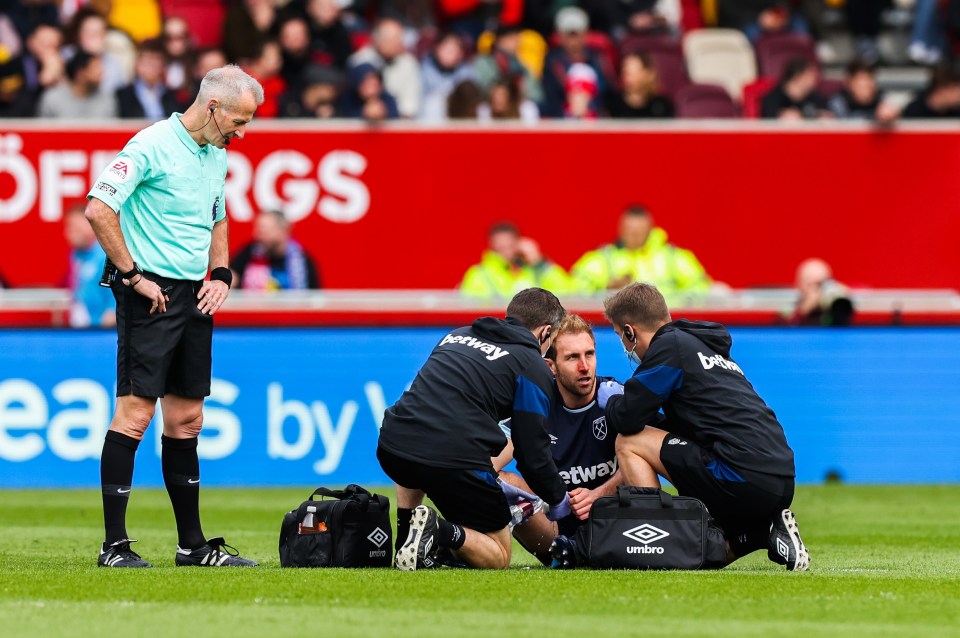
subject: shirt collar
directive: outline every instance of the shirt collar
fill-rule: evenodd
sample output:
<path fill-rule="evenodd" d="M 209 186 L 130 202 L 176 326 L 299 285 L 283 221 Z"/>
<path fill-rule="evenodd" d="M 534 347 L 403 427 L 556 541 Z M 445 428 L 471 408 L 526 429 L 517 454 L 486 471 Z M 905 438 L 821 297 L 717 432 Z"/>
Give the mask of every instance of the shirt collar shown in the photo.
<path fill-rule="evenodd" d="M 202 151 L 205 151 L 206 146 L 200 146 L 192 137 L 180 120 L 183 114 L 174 112 L 170 117 L 169 120 L 178 138 L 192 154 L 197 154 Z"/>

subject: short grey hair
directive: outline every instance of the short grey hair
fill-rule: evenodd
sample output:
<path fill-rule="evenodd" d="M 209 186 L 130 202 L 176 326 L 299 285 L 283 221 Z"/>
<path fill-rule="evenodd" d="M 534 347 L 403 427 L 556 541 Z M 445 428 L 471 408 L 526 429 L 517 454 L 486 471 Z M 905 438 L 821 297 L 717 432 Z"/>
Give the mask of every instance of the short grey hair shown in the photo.
<path fill-rule="evenodd" d="M 259 82 L 236 65 L 230 64 L 210 70 L 205 76 L 201 82 L 197 100 L 201 104 L 211 99 L 217 99 L 229 105 L 235 105 L 245 92 L 249 92 L 253 97 L 258 107 L 264 102 L 264 90 Z"/>
<path fill-rule="evenodd" d="M 264 209 L 260 211 L 258 216 L 262 216 L 274 219 L 279 226 L 285 230 L 289 230 L 292 225 L 290 221 L 286 216 L 283 211 L 276 209 Z"/>

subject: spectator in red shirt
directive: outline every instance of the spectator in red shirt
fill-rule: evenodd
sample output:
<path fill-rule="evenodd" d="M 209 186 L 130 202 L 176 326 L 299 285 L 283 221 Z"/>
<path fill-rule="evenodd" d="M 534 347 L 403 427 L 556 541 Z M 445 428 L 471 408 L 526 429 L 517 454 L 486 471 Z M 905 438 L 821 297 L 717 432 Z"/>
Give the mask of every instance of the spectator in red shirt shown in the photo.
<path fill-rule="evenodd" d="M 466 34 L 475 40 L 485 30 L 490 23 L 505 25 L 515 25 L 519 23 L 524 13 L 524 0 L 503 0 L 495 3 L 488 0 L 438 0 L 437 4 L 440 15 L 444 20 L 450 30 Z"/>
<path fill-rule="evenodd" d="M 543 75 L 544 102 L 540 111 L 546 117 L 564 117 L 567 110 L 568 96 L 567 74 L 573 64 L 582 64 L 589 66 L 597 77 L 597 89 L 589 104 L 589 110 L 595 113 L 599 111 L 599 95 L 605 91 L 612 76 L 600 54 L 587 45 L 588 19 L 587 14 L 579 7 L 566 7 L 556 14 L 556 29 L 560 36 L 560 46 L 553 49 L 548 53 L 545 63 Z"/>
<path fill-rule="evenodd" d="M 279 44 L 274 40 L 268 40 L 259 46 L 257 54 L 250 62 L 246 70 L 249 74 L 260 82 L 264 89 L 264 101 L 257 110 L 257 116 L 264 118 L 273 118 L 278 116 L 280 101 L 287 89 L 286 82 L 280 74 L 282 66 L 282 58 Z"/>
<path fill-rule="evenodd" d="M 584 63 L 574 63 L 568 68 L 565 79 L 565 85 L 566 101 L 564 107 L 564 119 L 596 119 L 599 111 L 596 107 L 596 100 L 598 93 L 599 78 L 593 68 Z"/>

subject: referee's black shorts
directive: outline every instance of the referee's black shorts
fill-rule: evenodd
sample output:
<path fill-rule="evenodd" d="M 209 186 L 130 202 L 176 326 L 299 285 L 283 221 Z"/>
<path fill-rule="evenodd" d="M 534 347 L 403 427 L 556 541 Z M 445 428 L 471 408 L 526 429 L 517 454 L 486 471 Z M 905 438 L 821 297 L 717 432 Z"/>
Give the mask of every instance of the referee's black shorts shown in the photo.
<path fill-rule="evenodd" d="M 117 305 L 116 315 L 118 340 L 117 359 L 117 396 L 134 395 L 144 397 L 162 397 L 168 394 L 191 398 L 202 398 L 210 395 L 213 317 L 201 312 L 197 305 L 197 296 L 203 282 L 168 279 L 152 273 L 145 273 L 144 277 L 158 284 L 169 299 L 166 305 L 166 312 L 150 314 L 152 302 L 118 280 L 111 286 Z"/>
<path fill-rule="evenodd" d="M 769 529 L 772 519 L 791 504 L 794 495 L 795 479 L 747 471 L 733 467 L 692 441 L 680 435 L 668 433 L 661 446 L 660 459 L 680 495 L 691 496 L 703 501 L 709 511 L 729 538 L 735 538 L 740 535 Z"/>
<path fill-rule="evenodd" d="M 507 501 L 497 482 L 497 476 L 492 467 L 488 470 L 438 468 L 402 458 L 378 446 L 377 456 L 383 470 L 394 482 L 403 487 L 423 491 L 433 502 L 444 519 L 481 533 L 495 532 L 505 528 L 512 519 Z"/>

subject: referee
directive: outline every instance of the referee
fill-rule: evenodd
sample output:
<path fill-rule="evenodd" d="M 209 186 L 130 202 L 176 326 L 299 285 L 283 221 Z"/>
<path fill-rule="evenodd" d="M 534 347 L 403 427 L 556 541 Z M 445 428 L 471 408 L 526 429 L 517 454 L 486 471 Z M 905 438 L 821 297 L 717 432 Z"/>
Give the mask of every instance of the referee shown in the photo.
<path fill-rule="evenodd" d="M 226 147 L 233 138 L 243 139 L 246 127 L 264 98 L 261 84 L 234 65 L 211 70 L 203 79 L 197 99 L 183 115 L 176 114 L 137 133 L 94 183 L 85 213 L 116 272 L 111 285 L 117 306 L 117 406 L 101 452 L 101 482 L 106 536 L 97 563 L 104 567 L 151 567 L 131 547 L 124 520 L 131 487 L 135 455 L 160 398 L 163 413 L 162 472 L 177 522 L 178 544 L 174 562 L 179 566 L 254 566 L 258 563 L 242 558 L 221 538 L 206 539 L 200 524 L 198 438 L 202 426 L 204 397 L 210 395 L 213 316 L 228 296 L 232 276 L 228 268 L 228 235 L 223 192 L 227 168 Z"/>

